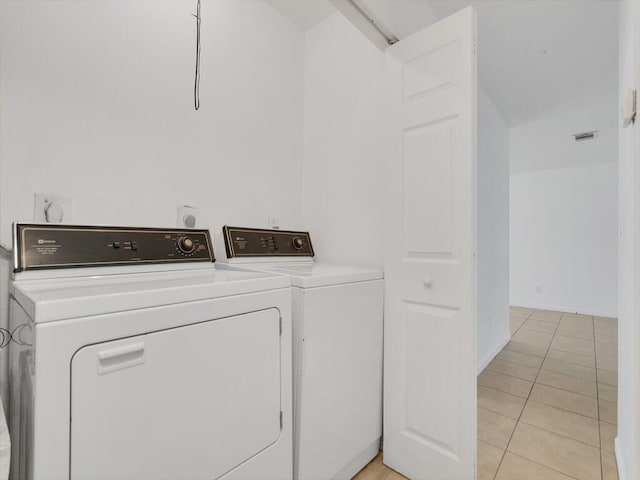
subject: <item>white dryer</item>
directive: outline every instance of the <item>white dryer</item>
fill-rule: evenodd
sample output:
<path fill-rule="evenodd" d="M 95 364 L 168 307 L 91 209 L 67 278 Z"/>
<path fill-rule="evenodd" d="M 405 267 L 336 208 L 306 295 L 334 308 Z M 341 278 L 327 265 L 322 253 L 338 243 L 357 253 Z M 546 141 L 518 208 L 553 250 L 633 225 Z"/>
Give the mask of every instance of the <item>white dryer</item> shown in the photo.
<path fill-rule="evenodd" d="M 12 479 L 172 480 L 180 479 L 275 480 L 292 479 L 291 300 L 287 276 L 215 270 L 209 231 L 18 224 L 14 228 L 15 275 L 10 289 L 12 393 L 10 414 L 13 442 Z"/>
<path fill-rule="evenodd" d="M 230 227 L 224 226 L 223 241 L 217 241 L 219 268 L 286 274 L 291 278 L 293 306 L 294 414 L 294 480 L 311 480 L 350 479 L 378 454 L 382 432 L 383 308 L 383 272 L 376 270 L 314 262 L 314 254 L 309 234 L 305 232 Z"/>

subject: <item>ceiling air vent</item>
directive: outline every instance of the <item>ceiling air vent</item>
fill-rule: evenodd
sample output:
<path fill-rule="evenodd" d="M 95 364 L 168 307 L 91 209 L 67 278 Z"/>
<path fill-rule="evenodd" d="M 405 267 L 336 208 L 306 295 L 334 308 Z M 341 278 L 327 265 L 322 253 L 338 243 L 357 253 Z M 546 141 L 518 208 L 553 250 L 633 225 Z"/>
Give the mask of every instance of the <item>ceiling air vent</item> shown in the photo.
<path fill-rule="evenodd" d="M 596 139 L 598 131 L 588 131 L 590 132 L 585 132 L 574 134 L 573 135 L 575 141 L 580 141 Z"/>

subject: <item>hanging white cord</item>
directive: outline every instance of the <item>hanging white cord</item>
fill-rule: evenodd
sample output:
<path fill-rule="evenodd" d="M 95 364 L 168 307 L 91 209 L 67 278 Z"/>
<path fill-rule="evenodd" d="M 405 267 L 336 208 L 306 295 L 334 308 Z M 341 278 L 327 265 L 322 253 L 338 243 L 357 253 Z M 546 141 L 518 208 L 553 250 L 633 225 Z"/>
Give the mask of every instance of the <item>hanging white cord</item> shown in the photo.
<path fill-rule="evenodd" d="M 196 112 L 200 107 L 200 64 L 201 44 L 200 39 L 201 17 L 201 0 L 197 0 L 197 11 L 195 16 L 197 24 L 196 47 L 196 61 L 195 70 L 194 93 L 194 105 Z"/>

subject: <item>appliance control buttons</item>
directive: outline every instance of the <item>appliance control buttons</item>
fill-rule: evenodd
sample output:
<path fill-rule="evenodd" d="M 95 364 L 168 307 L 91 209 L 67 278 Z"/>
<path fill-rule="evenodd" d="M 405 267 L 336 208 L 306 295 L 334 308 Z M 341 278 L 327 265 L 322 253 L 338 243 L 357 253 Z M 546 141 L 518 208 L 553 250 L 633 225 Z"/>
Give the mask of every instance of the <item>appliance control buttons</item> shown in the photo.
<path fill-rule="evenodd" d="M 186 254 L 188 254 L 193 253 L 195 249 L 195 245 L 193 241 L 190 237 L 184 236 L 186 237 L 181 237 L 178 241 L 178 246 L 181 251 Z"/>
<path fill-rule="evenodd" d="M 84 225 L 66 225 L 58 226 L 43 224 L 16 224 L 15 231 L 16 250 L 17 254 L 15 271 L 68 267 L 87 267 L 144 264 L 157 264 L 168 265 L 174 263 L 197 262 L 213 262 L 214 258 L 209 230 L 200 229 L 194 230 L 158 228 L 142 228 Z M 3 337 L 0 333 L 0 344 Z"/>
<path fill-rule="evenodd" d="M 296 250 L 300 250 L 303 246 L 304 242 L 303 242 L 302 238 L 298 237 L 294 237 L 292 242 L 293 246 Z"/>

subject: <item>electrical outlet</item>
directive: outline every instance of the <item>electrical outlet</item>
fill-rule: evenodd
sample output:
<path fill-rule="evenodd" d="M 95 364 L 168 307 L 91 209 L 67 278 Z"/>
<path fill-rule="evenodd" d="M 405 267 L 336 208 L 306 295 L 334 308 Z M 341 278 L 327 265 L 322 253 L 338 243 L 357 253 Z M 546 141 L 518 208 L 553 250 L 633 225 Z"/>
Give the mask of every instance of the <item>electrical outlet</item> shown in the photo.
<path fill-rule="evenodd" d="M 177 207 L 177 226 L 180 228 L 194 228 L 196 227 L 199 214 L 199 210 L 198 208 L 186 205 Z"/>
<path fill-rule="evenodd" d="M 72 206 L 72 198 L 59 195 L 35 193 L 34 198 L 34 221 L 38 223 L 67 223 L 71 222 Z"/>
<path fill-rule="evenodd" d="M 268 218 L 268 228 L 277 230 L 278 229 L 280 228 L 279 222 L 277 217 L 275 216 L 271 216 L 269 217 Z"/>
<path fill-rule="evenodd" d="M 542 287 L 543 286 L 540 285 L 536 286 L 536 292 L 537 294 L 541 294 L 542 292 Z"/>

